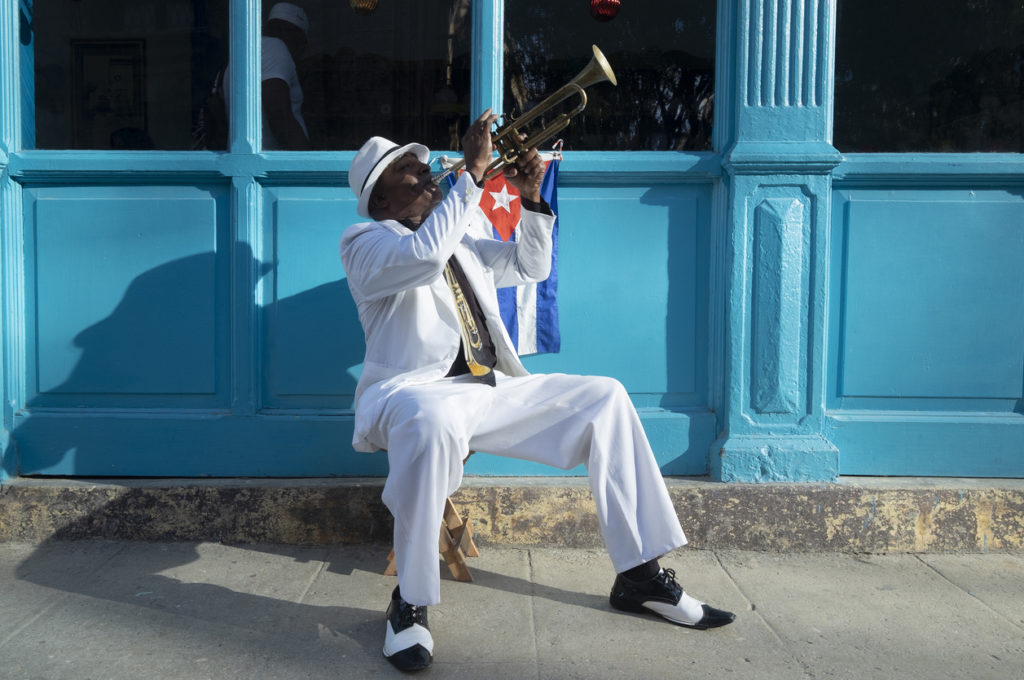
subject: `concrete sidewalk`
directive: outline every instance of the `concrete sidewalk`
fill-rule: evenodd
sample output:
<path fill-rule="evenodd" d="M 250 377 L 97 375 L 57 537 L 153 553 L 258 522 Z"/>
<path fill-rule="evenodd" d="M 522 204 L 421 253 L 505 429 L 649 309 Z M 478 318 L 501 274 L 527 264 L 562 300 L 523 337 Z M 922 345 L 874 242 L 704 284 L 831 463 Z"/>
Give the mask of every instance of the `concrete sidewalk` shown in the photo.
<path fill-rule="evenodd" d="M 429 609 L 436 649 L 435 666 L 418 677 L 511 679 L 698 678 L 941 678 L 1024 678 L 1024 555 L 769 553 L 682 549 L 663 559 L 692 594 L 738 614 L 736 623 L 713 631 L 695 631 L 611 610 L 606 599 L 614 575 L 602 550 L 481 546 L 482 556 L 469 561 L 476 581 L 458 584 L 443 569 L 442 604 Z M 55 541 L 39 544 L 0 542 L 0 677 L 7 679 L 264 679 L 401 677 L 381 656 L 384 627 L 383 612 L 396 579 L 382 575 L 387 549 L 371 545 L 328 547 L 110 541 Z"/>

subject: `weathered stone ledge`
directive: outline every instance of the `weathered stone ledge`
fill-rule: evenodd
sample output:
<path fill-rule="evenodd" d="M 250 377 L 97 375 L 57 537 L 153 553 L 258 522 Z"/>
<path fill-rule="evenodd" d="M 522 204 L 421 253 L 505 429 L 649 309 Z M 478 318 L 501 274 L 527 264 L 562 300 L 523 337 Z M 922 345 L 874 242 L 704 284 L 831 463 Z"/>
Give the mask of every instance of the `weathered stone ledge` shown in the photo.
<path fill-rule="evenodd" d="M 669 491 L 693 548 L 775 551 L 902 552 L 975 552 L 1024 550 L 1024 479 L 843 478 L 836 484 L 724 484 L 692 479 L 668 479 Z M 380 500 L 383 479 L 74 480 L 21 478 L 0 486 L 0 540 L 34 542 L 87 539 L 305 544 L 390 543 L 391 516 Z M 469 477 L 454 498 L 461 513 L 473 522 L 479 544 L 599 547 L 601 542 L 587 481 L 579 478 L 507 478 Z"/>

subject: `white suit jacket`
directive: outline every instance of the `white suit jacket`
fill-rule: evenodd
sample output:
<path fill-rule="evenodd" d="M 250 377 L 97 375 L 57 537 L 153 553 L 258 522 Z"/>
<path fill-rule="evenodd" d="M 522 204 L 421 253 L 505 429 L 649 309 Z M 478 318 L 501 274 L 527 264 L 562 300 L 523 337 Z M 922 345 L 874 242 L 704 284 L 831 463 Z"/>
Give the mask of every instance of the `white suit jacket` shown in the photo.
<path fill-rule="evenodd" d="M 401 386 L 441 379 L 448 372 L 460 347 L 460 329 L 452 295 L 442 273 L 447 261 L 454 253 L 478 299 L 496 350 L 498 371 L 510 375 L 527 375 L 499 316 L 496 288 L 544 280 L 550 273 L 554 216 L 523 210 L 516 241 L 504 242 L 483 235 L 490 233 L 489 224 L 478 205 L 483 192 L 465 172 L 452 189 L 416 232 L 392 220 L 353 224 L 343 234 L 340 246 L 341 258 L 364 332 L 366 349 L 362 373 L 355 392 L 355 429 L 352 447 L 360 451 L 376 451 L 381 445 L 368 438 L 378 420 L 382 402 Z"/>

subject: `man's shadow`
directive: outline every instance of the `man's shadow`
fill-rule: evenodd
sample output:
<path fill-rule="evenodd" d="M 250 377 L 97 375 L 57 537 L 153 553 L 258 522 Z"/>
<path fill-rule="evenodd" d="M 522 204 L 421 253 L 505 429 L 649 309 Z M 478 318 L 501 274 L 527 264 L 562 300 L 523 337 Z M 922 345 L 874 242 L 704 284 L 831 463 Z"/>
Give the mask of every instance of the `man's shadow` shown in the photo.
<path fill-rule="evenodd" d="M 94 609 L 98 622 L 111 616 L 108 602 L 117 605 L 114 616 L 149 622 L 140 625 L 169 637 L 166 649 L 172 649 L 198 635 L 216 637 L 206 643 L 224 650 L 224 659 L 261 658 L 294 665 L 297 676 L 331 677 L 340 657 L 361 666 L 388 666 L 380 655 L 383 627 L 383 606 L 374 609 L 338 604 L 318 604 L 272 594 L 296 589 L 287 578 L 315 573 L 315 564 L 302 568 L 302 563 L 325 560 L 327 571 L 349 575 L 371 568 L 366 551 L 333 551 L 326 548 L 267 546 L 257 548 L 281 557 L 248 560 L 245 556 L 221 556 L 203 561 L 210 548 L 193 542 L 149 544 L 92 542 L 63 542 L 56 540 L 41 544 L 15 568 L 18 580 L 87 598 L 76 604 L 75 611 Z M 245 579 L 268 574 L 281 582 L 262 586 L 263 593 L 245 591 Z M 218 551 L 236 550 L 236 546 L 216 547 Z M 335 602 L 342 598 L 327 594 L 324 599 Z M 385 586 L 380 596 L 383 603 L 388 591 Z M 231 563 L 226 573 L 222 571 L 229 559 Z M 379 548 L 369 554 L 379 557 Z"/>
<path fill-rule="evenodd" d="M 265 284 L 270 302 L 252 311 L 260 341 L 251 343 L 237 312 L 238 296 L 231 305 L 232 279 L 249 270 L 258 278 L 275 275 L 274 264 L 258 262 L 247 245 L 236 244 L 233 264 L 213 251 L 184 257 L 150 269 L 131 280 L 111 314 L 72 336 L 59 319 L 53 328 L 38 327 L 36 332 L 50 335 L 36 340 L 36 369 L 26 407 L 18 417 L 12 436 L 20 458 L 7 466 L 10 475 L 59 474 L 82 476 L 208 475 L 226 467 L 213 464 L 224 451 L 216 442 L 217 428 L 233 419 L 233 365 L 236 355 L 252 352 L 251 363 L 259 366 L 262 378 L 252 380 L 257 404 L 274 409 L 322 410 L 339 417 L 350 409 L 364 349 L 362 329 L 344 277 L 277 299 L 277 285 Z M 153 452 L 112 453 L 124 443 L 97 431 L 89 416 L 103 416 L 105 424 L 120 411 L 129 430 L 133 416 L 170 415 L 177 419 L 163 432 L 138 433 L 140 448 L 150 435 Z M 148 472 L 146 457 L 168 449 L 161 435 L 173 436 L 192 458 L 179 460 L 179 469 L 157 464 Z M 343 474 L 349 442 L 339 436 L 336 471 L 325 469 L 323 474 Z M 65 368 L 68 352 L 53 347 L 67 342 L 79 353 L 72 366 Z M 71 289 L 62 304 L 74 309 L 84 294 Z M 210 470 L 190 468 L 211 460 Z M 196 418 L 185 417 L 195 409 Z"/>

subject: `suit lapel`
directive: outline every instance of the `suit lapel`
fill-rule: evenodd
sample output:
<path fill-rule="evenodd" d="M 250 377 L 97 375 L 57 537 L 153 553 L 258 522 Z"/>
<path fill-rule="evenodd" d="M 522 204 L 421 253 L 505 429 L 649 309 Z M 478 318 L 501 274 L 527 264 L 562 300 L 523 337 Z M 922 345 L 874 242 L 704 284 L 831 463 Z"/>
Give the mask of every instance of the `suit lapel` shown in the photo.
<path fill-rule="evenodd" d="M 446 324 L 457 332 L 461 332 L 452 293 L 442 273 L 430 284 L 430 288 L 437 300 L 437 306 L 439 315 Z"/>

